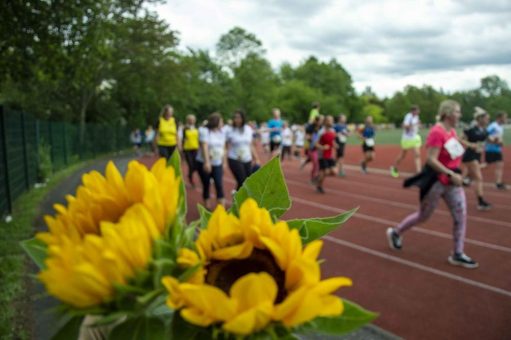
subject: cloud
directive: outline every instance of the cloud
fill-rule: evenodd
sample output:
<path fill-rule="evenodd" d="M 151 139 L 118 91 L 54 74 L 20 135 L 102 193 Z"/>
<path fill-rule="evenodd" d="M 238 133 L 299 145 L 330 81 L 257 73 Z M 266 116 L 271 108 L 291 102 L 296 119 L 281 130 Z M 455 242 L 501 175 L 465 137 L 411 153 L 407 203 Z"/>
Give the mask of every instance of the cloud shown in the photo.
<path fill-rule="evenodd" d="M 378 91 L 388 93 L 397 89 L 404 80 L 415 81 L 422 75 L 436 75 L 447 82 L 443 88 L 454 89 L 462 84 L 452 80 L 451 74 L 463 75 L 466 83 L 477 84 L 485 71 L 494 70 L 507 74 L 505 70 L 511 66 L 511 0 L 495 0 L 491 2 L 472 0 L 424 0 L 420 1 L 378 0 L 344 0 L 340 1 L 330 0 L 262 0 L 258 1 L 242 0 L 234 1 L 208 0 L 176 0 L 169 4 L 156 7 L 159 14 L 170 22 L 173 28 L 181 32 L 182 46 L 213 49 L 221 34 L 228 32 L 234 26 L 240 26 L 253 33 L 262 41 L 267 52 L 266 56 L 275 67 L 286 61 L 296 65 L 312 54 L 323 60 L 335 58 L 345 67 L 357 84 L 367 84 L 385 79 L 386 88 Z"/>

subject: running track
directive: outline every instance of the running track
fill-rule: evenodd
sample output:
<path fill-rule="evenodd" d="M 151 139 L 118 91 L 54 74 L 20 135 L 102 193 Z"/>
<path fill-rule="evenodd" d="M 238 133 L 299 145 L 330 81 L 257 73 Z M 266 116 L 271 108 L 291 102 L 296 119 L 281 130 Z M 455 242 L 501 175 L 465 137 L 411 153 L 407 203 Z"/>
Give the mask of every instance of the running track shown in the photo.
<path fill-rule="evenodd" d="M 451 228 L 452 222 L 443 202 L 429 221 L 409 231 L 404 238 L 403 251 L 390 251 L 385 236 L 385 230 L 416 209 L 419 194 L 413 189 L 406 190 L 401 187 L 402 181 L 391 178 L 386 171 L 397 153 L 397 148 L 393 146 L 378 146 L 375 166 L 381 167 L 364 176 L 355 165 L 361 158 L 359 147 L 348 147 L 346 157 L 348 165 L 347 178 L 327 178 L 325 185 L 326 195 L 317 194 L 308 182 L 309 168 L 299 171 L 297 161 L 284 161 L 283 167 L 293 204 L 284 219 L 328 216 L 340 213 L 354 207 L 359 207 L 358 212 L 340 229 L 325 237 L 322 258 L 326 259 L 323 269 L 325 276 L 343 275 L 353 279 L 354 287 L 339 290 L 340 295 L 381 314 L 375 324 L 405 339 L 511 339 L 511 192 L 499 192 L 491 185 L 486 186 L 486 197 L 494 206 L 493 210 L 486 212 L 477 212 L 475 195 L 471 189 L 467 189 L 468 207 L 468 227 L 465 251 L 480 262 L 480 268 L 471 270 L 450 266 L 446 260 L 452 248 Z M 189 220 L 197 219 L 196 203 L 201 201 L 200 189 L 188 190 Z M 228 200 L 234 185 L 234 181 L 228 169 L 224 178 Z M 412 168 L 412 161 L 407 159 L 403 168 L 409 172 Z M 508 163 L 506 178 L 510 184 L 511 168 Z M 142 162 L 149 165 L 153 162 L 153 158 L 142 158 Z M 485 172 L 486 178 L 493 179 L 492 173 Z M 507 160 L 511 157 L 510 150 L 506 150 Z"/>

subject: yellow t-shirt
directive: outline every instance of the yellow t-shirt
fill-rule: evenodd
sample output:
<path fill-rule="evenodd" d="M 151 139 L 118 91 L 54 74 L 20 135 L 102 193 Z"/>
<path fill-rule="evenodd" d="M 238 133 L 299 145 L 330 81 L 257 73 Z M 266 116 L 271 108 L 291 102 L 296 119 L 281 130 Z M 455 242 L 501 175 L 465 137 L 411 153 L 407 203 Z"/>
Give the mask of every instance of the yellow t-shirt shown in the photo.
<path fill-rule="evenodd" d="M 183 149 L 186 150 L 197 150 L 199 147 L 199 134 L 198 130 L 194 126 L 193 128 L 189 128 L 185 127 L 183 131 Z"/>
<path fill-rule="evenodd" d="M 175 146 L 177 143 L 177 131 L 176 122 L 174 116 L 167 120 L 163 117 L 160 117 L 159 120 L 158 133 L 159 131 L 158 145 L 165 146 Z"/>

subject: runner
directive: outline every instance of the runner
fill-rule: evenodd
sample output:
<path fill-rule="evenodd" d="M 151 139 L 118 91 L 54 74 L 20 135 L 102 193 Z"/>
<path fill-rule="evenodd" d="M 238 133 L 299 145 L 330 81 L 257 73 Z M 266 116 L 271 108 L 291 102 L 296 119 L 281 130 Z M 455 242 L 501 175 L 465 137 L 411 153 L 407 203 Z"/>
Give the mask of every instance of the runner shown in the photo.
<path fill-rule="evenodd" d="M 153 147 L 153 141 L 155 137 L 155 131 L 152 126 L 153 125 L 148 125 L 148 126 L 144 133 L 144 141 L 148 150 L 149 154 L 153 154 L 155 151 Z"/>
<path fill-rule="evenodd" d="M 189 183 L 192 188 L 195 188 L 195 184 L 193 178 L 193 173 L 198 170 L 197 168 L 196 159 L 199 147 L 199 131 L 195 126 L 196 118 L 193 114 L 189 114 L 186 118 L 186 123 L 182 131 L 181 139 L 182 141 L 182 148 L 185 160 L 188 166 L 188 177 Z"/>
<path fill-rule="evenodd" d="M 312 108 L 309 114 L 308 123 L 311 124 L 313 123 L 316 118 L 316 117 L 320 115 L 319 108 L 320 110 L 320 106 L 319 102 L 316 102 L 312 104 Z"/>
<path fill-rule="evenodd" d="M 447 260 L 450 264 L 467 268 L 477 268 L 479 264 L 464 253 L 464 245 L 466 229 L 466 196 L 462 185 L 463 181 L 459 168 L 464 150 L 458 139 L 455 128 L 461 116 L 460 105 L 454 100 L 444 100 L 440 105 L 438 115 L 440 120 L 430 131 L 426 141 L 427 153 L 427 164 L 421 173 L 405 181 L 405 186 L 416 185 L 420 187 L 420 207 L 418 211 L 408 216 L 395 228 L 388 228 L 386 234 L 390 248 L 398 250 L 402 248 L 402 234 L 415 225 L 426 221 L 434 211 L 441 197 L 443 198 L 453 217 L 453 230 L 454 252 Z"/>
<path fill-rule="evenodd" d="M 408 150 L 413 150 L 415 167 L 416 173 L 420 173 L 422 164 L 421 163 L 420 149 L 422 145 L 421 137 L 419 134 L 420 118 L 419 120 L 420 109 L 418 105 L 413 105 L 410 110 L 410 112 L 406 114 L 402 124 L 403 130 L 401 141 L 401 149 L 399 154 L 390 170 L 391 176 L 397 178 L 399 175 L 398 167 L 399 165 L 407 155 Z"/>
<path fill-rule="evenodd" d="M 313 124 L 309 124 L 306 129 L 306 141 L 308 145 L 307 152 L 307 157 L 300 167 L 301 170 L 307 163 L 311 162 L 312 166 L 310 180 L 311 184 L 316 185 L 319 178 L 319 163 L 317 150 L 315 146 L 323 123 L 323 116 L 319 115 L 314 120 Z"/>
<path fill-rule="evenodd" d="M 261 142 L 263 149 L 264 153 L 269 153 L 270 151 L 269 147 L 270 143 L 270 133 L 267 126 L 266 122 L 263 122 L 260 127 L 259 132 L 261 138 Z"/>
<path fill-rule="evenodd" d="M 197 168 L 202 182 L 203 190 L 202 195 L 205 207 L 212 211 L 215 207 L 211 206 L 210 191 L 210 181 L 213 179 L 216 191 L 216 203 L 224 206 L 225 204 L 223 185 L 223 169 L 226 139 L 225 132 L 221 115 L 216 112 L 208 116 L 207 126 L 199 128 L 199 138 L 200 146 L 197 155 Z"/>
<path fill-rule="evenodd" d="M 477 210 L 489 210 L 492 206 L 483 199 L 483 181 L 480 164 L 481 160 L 481 155 L 483 148 L 483 144 L 488 137 L 488 134 L 486 128 L 489 122 L 489 116 L 487 112 L 476 106 L 474 116 L 475 124 L 464 131 L 463 139 L 462 142 L 466 148 L 462 161 L 466 168 L 467 169 L 469 178 L 475 183 L 475 192 L 478 198 Z"/>
<path fill-rule="evenodd" d="M 130 135 L 130 140 L 133 145 L 133 148 L 137 156 L 140 156 L 140 151 L 142 144 L 142 136 L 141 132 L 139 128 L 137 128 L 133 130 Z"/>
<path fill-rule="evenodd" d="M 281 114 L 279 108 L 273 108 L 272 111 L 273 118 L 268 121 L 268 128 L 270 132 L 270 151 L 273 157 L 279 153 L 282 139 L 281 131 L 282 133 L 283 122 L 280 116 Z"/>
<path fill-rule="evenodd" d="M 288 125 L 287 121 L 283 121 L 282 138 L 282 144 L 281 157 L 281 161 L 284 161 L 285 155 L 287 155 L 288 160 L 291 160 L 291 150 L 293 143 L 293 134 L 291 130 Z"/>
<path fill-rule="evenodd" d="M 506 190 L 507 186 L 503 182 L 503 171 L 504 167 L 502 150 L 503 144 L 503 137 L 504 131 L 503 126 L 506 122 L 507 118 L 507 112 L 498 112 L 496 116 L 496 120 L 488 126 L 487 131 L 489 135 L 485 150 L 485 161 L 490 165 L 495 163 L 495 181 L 497 189 L 502 190 Z"/>
<path fill-rule="evenodd" d="M 319 157 L 319 164 L 320 172 L 316 188 L 318 193 L 325 193 L 323 186 L 324 180 L 326 176 L 334 176 L 336 172 L 334 150 L 335 152 L 335 146 L 336 132 L 334 128 L 334 120 L 332 116 L 326 116 L 323 129 L 319 132 L 317 140 L 315 144 Z"/>
<path fill-rule="evenodd" d="M 304 127 L 301 125 L 296 125 L 296 128 L 294 132 L 294 154 L 296 159 L 302 160 L 304 156 L 303 154 L 304 150 L 305 140 L 305 136 Z"/>
<path fill-rule="evenodd" d="M 236 190 L 239 190 L 247 177 L 251 174 L 253 166 L 259 166 L 260 162 L 254 145 L 253 134 L 253 129 L 246 123 L 246 118 L 245 113 L 241 110 L 237 110 L 233 116 L 233 126 L 226 130 L 228 153 L 228 165 L 237 182 Z"/>
<path fill-rule="evenodd" d="M 343 165 L 343 160 L 345 147 L 347 140 L 347 138 L 350 134 L 346 123 L 347 119 L 346 115 L 340 114 L 338 119 L 338 123 L 336 124 L 334 128 L 336 132 L 336 142 L 337 146 L 336 151 L 336 159 L 338 170 L 338 176 L 343 177 L 345 176 Z"/>
<path fill-rule="evenodd" d="M 368 163 L 375 159 L 375 128 L 373 124 L 373 120 L 372 116 L 367 116 L 365 120 L 365 124 L 363 128 L 359 130 L 359 137 L 362 141 L 362 147 L 364 158 L 361 162 L 361 168 L 362 172 L 366 174 L 368 173 L 367 168 Z"/>
<path fill-rule="evenodd" d="M 158 152 L 160 157 L 164 157 L 168 160 L 172 155 L 178 144 L 177 124 L 174 115 L 174 111 L 172 105 L 165 105 L 161 113 L 155 129 L 156 133 L 153 143 L 158 146 Z"/>

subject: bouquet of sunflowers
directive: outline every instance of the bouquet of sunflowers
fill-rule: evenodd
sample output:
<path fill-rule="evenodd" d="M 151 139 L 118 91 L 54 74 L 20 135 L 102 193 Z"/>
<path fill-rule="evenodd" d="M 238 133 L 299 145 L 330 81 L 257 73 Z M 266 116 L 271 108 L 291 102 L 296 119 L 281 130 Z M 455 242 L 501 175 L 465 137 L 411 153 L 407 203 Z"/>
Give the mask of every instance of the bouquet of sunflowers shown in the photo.
<path fill-rule="evenodd" d="M 149 169 L 136 161 L 129 162 L 124 178 L 112 162 L 108 164 L 104 175 L 94 171 L 84 175 L 75 196 L 67 196 L 67 206 L 55 204 L 56 216 L 45 216 L 48 232 L 38 233 L 34 239 L 23 242 L 23 247 L 40 268 L 38 276 L 49 294 L 62 302 L 57 311 L 59 318 L 54 337 L 69 339 L 261 339 L 294 338 L 298 334 L 314 333 L 339 334 L 350 332 L 374 319 L 376 315 L 333 294 L 339 287 L 352 285 L 350 279 L 343 277 L 322 279 L 319 257 L 322 246 L 320 238 L 346 221 L 354 211 L 327 218 L 298 219 L 287 221 L 278 220 L 290 207 L 291 203 L 278 158 L 272 160 L 246 180 L 242 188 L 235 194 L 232 206 L 228 212 L 220 205 L 211 213 L 199 205 L 200 219 L 190 223 L 186 222 L 186 194 L 181 175 L 179 155 L 175 152 L 168 165 L 162 158 Z"/>

